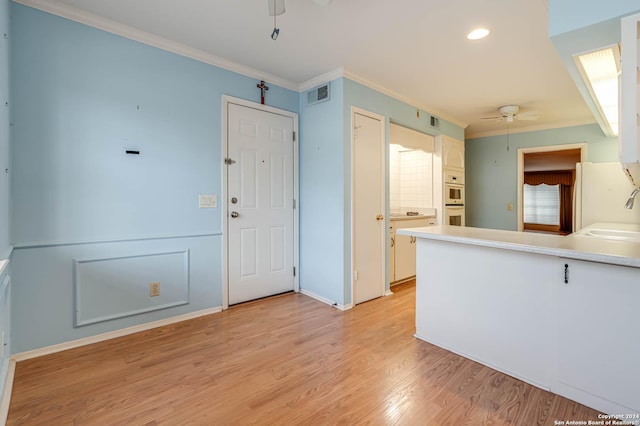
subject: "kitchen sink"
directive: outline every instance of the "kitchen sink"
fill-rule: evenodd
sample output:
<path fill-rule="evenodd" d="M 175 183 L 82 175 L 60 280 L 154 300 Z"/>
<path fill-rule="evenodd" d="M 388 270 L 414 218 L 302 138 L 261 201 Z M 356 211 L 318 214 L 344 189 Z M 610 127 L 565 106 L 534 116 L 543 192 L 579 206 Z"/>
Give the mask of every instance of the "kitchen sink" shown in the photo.
<path fill-rule="evenodd" d="M 607 239 L 625 241 L 640 242 L 640 228 L 638 225 L 618 224 L 595 224 L 574 233 L 574 235 L 586 237 Z"/>

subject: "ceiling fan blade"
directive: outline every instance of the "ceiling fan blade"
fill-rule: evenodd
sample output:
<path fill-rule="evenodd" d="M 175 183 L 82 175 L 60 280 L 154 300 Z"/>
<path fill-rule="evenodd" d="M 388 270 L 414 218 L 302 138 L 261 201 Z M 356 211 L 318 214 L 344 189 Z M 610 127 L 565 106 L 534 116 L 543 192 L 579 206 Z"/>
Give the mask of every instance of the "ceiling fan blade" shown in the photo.
<path fill-rule="evenodd" d="M 501 116 L 495 116 L 493 117 L 482 117 L 479 119 L 486 120 L 502 120 L 505 118 Z"/>
<path fill-rule="evenodd" d="M 515 117 L 519 120 L 526 120 L 531 121 L 536 120 L 540 117 L 538 113 L 534 111 L 528 111 L 530 112 L 520 113 Z"/>
<path fill-rule="evenodd" d="M 285 5 L 284 0 L 267 0 L 269 17 L 270 16 L 278 15 L 281 15 L 285 13 Z"/>

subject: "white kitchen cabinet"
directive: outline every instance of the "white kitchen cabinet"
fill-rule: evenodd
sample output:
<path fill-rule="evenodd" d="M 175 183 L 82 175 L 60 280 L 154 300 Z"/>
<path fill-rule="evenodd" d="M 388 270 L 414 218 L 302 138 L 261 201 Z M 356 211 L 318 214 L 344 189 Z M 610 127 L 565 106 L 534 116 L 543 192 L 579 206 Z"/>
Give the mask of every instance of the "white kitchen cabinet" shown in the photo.
<path fill-rule="evenodd" d="M 464 142 L 452 138 L 444 135 L 442 137 L 442 164 L 443 168 L 455 169 L 464 170 Z"/>
<path fill-rule="evenodd" d="M 395 282 L 395 240 L 396 236 L 395 231 L 395 222 L 393 219 L 390 223 L 390 266 L 390 272 L 389 276 L 390 282 Z"/>
<path fill-rule="evenodd" d="M 640 186 L 640 13 L 622 18 L 621 23 L 621 50 L 620 97 L 619 150 L 620 162 L 624 165 L 627 175 L 634 186 Z"/>
<path fill-rule="evenodd" d="M 624 17 L 621 21 L 621 67 L 620 80 L 621 88 L 620 93 L 621 97 L 620 102 L 620 158 L 622 163 L 637 163 L 640 159 L 640 43 L 640 14 Z"/>
<path fill-rule="evenodd" d="M 403 281 L 416 275 L 416 260 L 415 237 L 411 237 L 403 235 L 396 235 L 395 242 L 395 281 Z"/>
<path fill-rule="evenodd" d="M 419 219 L 392 220 L 392 229 L 391 239 L 392 243 L 390 258 L 390 282 L 401 282 L 416 276 L 416 238 L 394 233 L 396 229 L 423 227 L 435 224 L 435 218 L 421 218 Z"/>
<path fill-rule="evenodd" d="M 555 341 L 553 347 L 557 362 L 556 383 L 552 384 L 552 390 L 569 398 L 580 401 L 593 396 L 616 403 L 636 412 L 640 411 L 640 392 L 637 387 L 640 382 L 640 322 L 638 318 L 638 307 L 640 303 L 640 271 L 636 268 L 625 267 L 574 260 L 559 261 L 558 269 L 564 276 L 564 265 L 567 265 L 568 283 L 564 284 L 564 277 L 559 274 L 553 286 L 554 320 Z M 596 406 L 593 402 L 587 405 Z"/>

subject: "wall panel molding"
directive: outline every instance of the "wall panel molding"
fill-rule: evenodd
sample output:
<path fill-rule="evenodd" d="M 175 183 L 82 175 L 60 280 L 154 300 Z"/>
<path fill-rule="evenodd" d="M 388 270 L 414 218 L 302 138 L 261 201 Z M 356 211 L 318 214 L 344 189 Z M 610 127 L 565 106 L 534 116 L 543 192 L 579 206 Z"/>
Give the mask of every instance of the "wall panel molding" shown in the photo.
<path fill-rule="evenodd" d="M 74 326 L 78 327 L 96 323 L 187 304 L 189 303 L 189 250 L 142 253 L 116 257 L 99 257 L 87 259 L 73 259 L 75 317 Z M 150 296 L 150 283 L 159 283 L 161 293 L 157 296 Z"/>

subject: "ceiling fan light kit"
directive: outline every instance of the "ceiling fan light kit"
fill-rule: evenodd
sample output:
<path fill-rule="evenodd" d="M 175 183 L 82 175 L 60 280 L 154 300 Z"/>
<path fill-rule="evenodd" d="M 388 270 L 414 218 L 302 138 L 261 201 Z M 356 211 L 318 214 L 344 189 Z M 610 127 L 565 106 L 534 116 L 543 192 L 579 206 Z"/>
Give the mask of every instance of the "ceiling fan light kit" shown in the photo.
<path fill-rule="evenodd" d="M 534 111 L 520 113 L 520 109 L 519 105 L 513 104 L 505 105 L 498 108 L 500 116 L 490 117 L 483 117 L 480 119 L 486 120 L 488 119 L 500 121 L 504 121 L 508 123 L 512 123 L 516 120 L 537 120 L 540 116 Z"/>
<path fill-rule="evenodd" d="M 500 112 L 504 120 L 509 123 L 513 122 L 515 116 L 518 114 L 519 110 L 519 106 L 517 105 L 504 105 L 499 108 L 499 112 Z"/>

